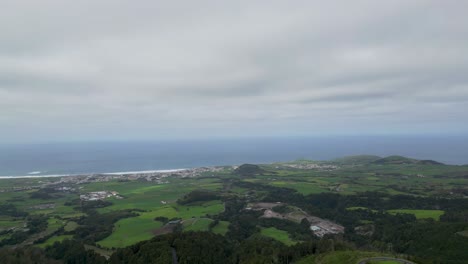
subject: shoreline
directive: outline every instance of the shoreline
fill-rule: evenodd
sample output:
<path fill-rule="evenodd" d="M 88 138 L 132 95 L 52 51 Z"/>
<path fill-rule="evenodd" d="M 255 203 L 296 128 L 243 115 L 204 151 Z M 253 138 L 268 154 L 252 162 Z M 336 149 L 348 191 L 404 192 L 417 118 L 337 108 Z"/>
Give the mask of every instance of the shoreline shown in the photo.
<path fill-rule="evenodd" d="M 133 171 L 116 172 L 94 173 L 72 174 L 58 174 L 44 175 L 40 175 L 36 174 L 32 175 L 6 176 L 0 176 L 0 180 L 3 179 L 12 179 L 35 178 L 46 178 L 69 177 L 89 176 L 98 175 L 109 176 L 128 175 L 143 174 L 166 173 L 177 172 L 194 169 L 192 168 L 181 168 L 179 169 L 173 169 L 155 170 Z"/>

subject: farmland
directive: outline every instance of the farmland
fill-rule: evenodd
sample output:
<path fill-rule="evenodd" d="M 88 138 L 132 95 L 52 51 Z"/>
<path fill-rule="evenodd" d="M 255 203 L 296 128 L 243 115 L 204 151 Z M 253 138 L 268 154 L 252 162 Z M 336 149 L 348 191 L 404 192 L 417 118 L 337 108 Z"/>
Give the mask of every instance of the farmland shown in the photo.
<path fill-rule="evenodd" d="M 387 211 L 391 214 L 403 213 L 404 214 L 410 214 L 414 215 L 417 219 L 426 219 L 431 218 L 429 219 L 439 220 L 440 216 L 444 214 L 444 211 L 440 210 L 421 210 L 401 209 L 397 209 L 395 210 L 389 210 Z"/>
<path fill-rule="evenodd" d="M 270 237 L 283 243 L 287 245 L 292 245 L 296 243 L 296 242 L 290 239 L 288 232 L 276 229 L 277 228 L 272 227 L 270 228 L 262 228 L 261 230 L 261 234 L 265 236 Z"/>
<path fill-rule="evenodd" d="M 396 232 L 406 232 L 408 237 L 425 233 L 411 230 L 436 228 L 432 232 L 435 236 L 456 241 L 462 246 L 468 227 L 458 220 L 463 218 L 468 187 L 468 166 L 455 166 L 419 163 L 413 160 L 407 164 L 394 164 L 399 158 L 386 159 L 380 163 L 364 162 L 358 158 L 335 161 L 305 161 L 216 168 L 215 172 L 189 177 L 175 175 L 154 181 L 139 177 L 109 177 L 104 180 L 96 177 L 77 181 L 55 178 L 0 179 L 0 244 L 25 246 L 31 244 L 45 249 L 65 240 L 81 241 L 88 248 L 107 257 L 114 251 L 167 234 L 209 232 L 234 241 L 266 238 L 286 247 L 292 247 L 324 237 L 331 239 L 342 236 L 352 243 L 361 243 L 372 236 L 376 238 L 366 246 L 382 252 L 398 251 L 407 253 L 404 247 L 399 248 Z M 307 257 L 323 263 L 340 263 L 341 259 L 373 256 L 374 253 L 357 253 L 353 251 L 345 251 L 334 254 L 321 254 Z M 84 194 L 101 193 L 106 195 L 95 200 L 83 200 Z M 38 230 L 29 230 L 32 222 L 38 223 Z M 423 246 L 416 252 L 411 254 L 419 254 L 425 250 Z M 323 245 L 324 250 L 329 250 L 329 246 Z M 29 236 L 23 240 L 22 233 Z M 407 231 L 399 230 L 410 227 Z"/>

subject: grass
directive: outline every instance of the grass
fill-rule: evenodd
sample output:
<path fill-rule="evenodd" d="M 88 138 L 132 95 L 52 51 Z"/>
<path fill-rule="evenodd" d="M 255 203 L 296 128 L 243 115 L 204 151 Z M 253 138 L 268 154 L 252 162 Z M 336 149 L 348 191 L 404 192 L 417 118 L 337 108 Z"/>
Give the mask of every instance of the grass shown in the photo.
<path fill-rule="evenodd" d="M 209 229 L 209 225 L 213 220 L 206 218 L 195 218 L 184 222 L 184 231 L 208 231 Z"/>
<path fill-rule="evenodd" d="M 74 231 L 78 226 L 78 224 L 76 222 L 70 221 L 65 225 L 64 230 L 67 232 Z"/>
<path fill-rule="evenodd" d="M 228 228 L 230 223 L 226 221 L 219 221 L 219 222 L 216 226 L 212 228 L 212 232 L 216 234 L 224 235 L 228 232 Z"/>
<path fill-rule="evenodd" d="M 394 210 L 388 210 L 387 212 L 391 214 L 403 213 L 408 214 L 413 214 L 418 219 L 424 219 L 431 218 L 438 221 L 440 218 L 440 216 L 444 214 L 444 211 L 440 210 L 421 210 L 403 209 L 398 209 Z"/>
<path fill-rule="evenodd" d="M 100 255 L 106 257 L 107 260 L 113 253 L 113 251 L 109 250 L 102 249 L 91 245 L 87 245 L 85 244 L 84 246 L 86 250 L 91 250 Z"/>
<path fill-rule="evenodd" d="M 265 236 L 272 238 L 285 244 L 286 245 L 293 245 L 298 243 L 290 239 L 288 232 L 274 228 L 275 227 L 271 227 L 269 228 L 263 228 L 261 229 L 261 233 L 264 237 Z"/>
<path fill-rule="evenodd" d="M 211 219 L 201 218 L 208 214 L 217 214 L 224 210 L 224 206 L 222 202 L 218 200 L 214 200 L 195 206 L 167 205 L 160 206 L 157 210 L 141 213 L 139 216 L 120 220 L 114 224 L 114 232 L 108 237 L 98 242 L 99 245 L 108 248 L 118 248 L 125 247 L 144 240 L 147 240 L 153 237 L 152 231 L 162 226 L 161 222 L 154 221 L 154 217 L 163 216 L 169 218 L 180 218 L 187 220 L 194 217 L 199 218 L 200 222 L 193 227 L 189 227 L 188 230 L 198 230 L 196 231 L 208 230 L 209 221 L 213 221 Z"/>
<path fill-rule="evenodd" d="M 3 235 L 0 235 L 0 241 L 1 241 L 5 239 L 7 239 L 11 237 L 11 234 L 7 234 Z"/>
<path fill-rule="evenodd" d="M 325 254 L 316 256 L 308 256 L 295 263 L 298 264 L 309 264 L 313 263 L 328 264 L 353 264 L 358 263 L 358 261 L 365 258 L 383 256 L 381 253 L 374 252 L 356 251 L 336 251 L 329 253 Z"/>
<path fill-rule="evenodd" d="M 104 190 L 110 190 L 119 192 L 125 199 L 111 199 L 114 205 L 99 209 L 98 211 L 102 213 L 119 210 L 128 209 L 138 209 L 154 211 L 164 207 L 167 205 L 176 205 L 176 200 L 191 191 L 197 189 L 220 190 L 222 186 L 218 179 L 202 179 L 198 180 L 182 179 L 173 178 L 167 180 L 171 181 L 167 184 L 160 184 L 144 182 L 124 182 L 126 183 L 115 182 L 93 183 L 86 186 L 84 192 Z"/>
<path fill-rule="evenodd" d="M 128 218 L 119 220 L 114 226 L 114 232 L 108 237 L 98 242 L 99 245 L 108 248 L 120 248 L 128 246 L 138 242 L 150 239 L 153 237 L 152 231 L 162 226 L 162 222 L 155 221 L 147 214 L 144 213 L 137 217 Z"/>
<path fill-rule="evenodd" d="M 185 219 L 189 219 L 195 217 L 201 217 L 207 214 L 216 215 L 224 210 L 224 206 L 222 202 L 218 200 L 211 201 L 207 202 L 200 205 L 183 205 L 185 206 L 174 204 L 176 205 L 167 205 L 158 209 L 153 212 L 154 217 L 159 216 L 163 216 L 169 218 L 176 218 L 174 217 Z"/>
<path fill-rule="evenodd" d="M 70 235 L 63 235 L 59 236 L 54 236 L 50 238 L 46 241 L 43 243 L 36 245 L 39 247 L 44 248 L 48 246 L 52 245 L 56 242 L 60 242 L 66 239 L 70 239 L 74 236 Z"/>
<path fill-rule="evenodd" d="M 349 207 L 345 209 L 349 211 L 360 210 L 369 210 L 369 208 L 365 207 Z M 378 212 L 375 210 L 370 210 L 373 212 Z"/>
<path fill-rule="evenodd" d="M 304 195 L 320 193 L 325 192 L 329 191 L 328 190 L 315 183 L 304 182 L 288 181 L 274 181 L 270 183 L 270 184 L 274 186 L 291 188 L 296 190 L 300 193 Z"/>
<path fill-rule="evenodd" d="M 53 218 L 49 218 L 48 220 L 48 224 L 47 231 L 50 232 L 54 232 L 60 228 L 65 225 L 64 221 L 59 219 Z"/>
<path fill-rule="evenodd" d="M 19 221 L 11 220 L 0 220 L 0 230 L 4 229 L 8 229 L 14 227 L 22 227 L 24 222 L 23 220 L 17 220 Z"/>

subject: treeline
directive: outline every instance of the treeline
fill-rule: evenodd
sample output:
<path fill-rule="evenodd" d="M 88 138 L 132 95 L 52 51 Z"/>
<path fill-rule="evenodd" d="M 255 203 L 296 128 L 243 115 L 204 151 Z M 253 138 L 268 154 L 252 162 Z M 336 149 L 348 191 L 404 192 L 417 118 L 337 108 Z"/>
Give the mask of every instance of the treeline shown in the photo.
<path fill-rule="evenodd" d="M 328 251 L 350 249 L 349 245 L 341 241 L 328 240 L 321 240 L 311 241 L 288 247 L 281 243 L 271 239 L 260 236 L 252 236 L 241 241 L 233 241 L 225 237 L 208 232 L 185 232 L 183 233 L 171 234 L 159 236 L 147 241 L 122 249 L 117 250 L 110 258 L 109 263 L 117 264 L 124 263 L 172 263 L 172 249 L 176 252 L 178 263 L 183 264 L 191 264 L 195 263 L 202 264 L 221 263 L 230 264 L 243 263 L 241 264 L 276 263 L 290 263 L 307 255 L 328 252 Z"/>
<path fill-rule="evenodd" d="M 61 192 L 53 188 L 45 187 L 47 188 L 42 188 L 30 194 L 30 198 L 35 199 L 40 199 L 45 200 L 56 199 L 60 198 L 64 196 Z"/>
<path fill-rule="evenodd" d="M 90 250 L 86 250 L 83 244 L 74 240 L 66 240 L 62 242 L 57 242 L 43 250 L 35 247 L 13 248 L 0 248 L 0 262 L 3 263 L 32 264 L 87 264 L 91 263 L 96 264 L 103 264 L 107 263 L 106 259 Z"/>
<path fill-rule="evenodd" d="M 17 208 L 17 207 L 12 204 L 0 204 L 0 215 L 6 216 L 17 217 L 25 217 L 29 214 L 25 212 L 18 209 Z"/>
<path fill-rule="evenodd" d="M 107 237 L 112 234 L 113 227 L 116 222 L 121 219 L 126 218 L 138 216 L 139 215 L 133 211 L 135 210 L 129 210 L 115 211 L 103 214 L 101 214 L 94 210 L 87 210 L 87 217 L 82 217 L 76 222 L 80 225 L 74 232 L 74 238 L 88 243 L 93 243 L 101 240 Z"/>

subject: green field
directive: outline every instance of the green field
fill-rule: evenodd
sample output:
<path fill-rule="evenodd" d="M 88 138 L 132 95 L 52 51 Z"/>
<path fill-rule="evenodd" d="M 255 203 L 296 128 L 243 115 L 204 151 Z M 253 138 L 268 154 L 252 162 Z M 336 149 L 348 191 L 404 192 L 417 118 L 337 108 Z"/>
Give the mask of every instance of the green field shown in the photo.
<path fill-rule="evenodd" d="M 285 181 L 272 181 L 270 184 L 274 186 L 281 187 L 285 187 L 292 188 L 305 195 L 324 192 L 328 190 L 324 188 L 320 185 L 318 185 L 314 183 L 303 182 Z"/>
<path fill-rule="evenodd" d="M 152 238 L 154 236 L 152 232 L 154 230 L 161 227 L 162 223 L 154 220 L 154 218 L 149 214 L 142 214 L 137 217 L 128 218 L 120 220 L 114 225 L 114 230 L 112 234 L 108 237 L 102 240 L 97 243 L 101 246 L 109 248 L 118 248 L 127 246 L 145 240 Z"/>
<path fill-rule="evenodd" d="M 212 179 L 190 180 L 174 178 L 167 184 L 161 184 L 141 182 L 131 182 L 121 183 L 116 181 L 90 184 L 84 187 L 86 192 L 105 190 L 116 191 L 125 198 L 123 199 L 110 199 L 114 205 L 97 210 L 102 213 L 118 210 L 129 209 L 155 210 L 172 205 L 176 206 L 176 200 L 193 190 L 198 189 L 216 190 L 221 189 L 222 185 L 218 179 Z"/>
<path fill-rule="evenodd" d="M 385 256 L 385 254 L 375 252 L 355 251 L 338 251 L 330 253 L 316 256 L 314 255 L 306 257 L 295 263 L 298 264 L 312 264 L 316 263 L 325 264 L 354 264 L 358 263 L 358 261 L 366 258 L 373 257 Z"/>
<path fill-rule="evenodd" d="M 357 206 L 359 207 L 349 207 L 345 209 L 351 211 L 358 210 L 369 210 L 369 208 L 365 207 L 361 207 Z M 377 212 L 376 210 L 370 209 L 372 212 Z"/>
<path fill-rule="evenodd" d="M 16 221 L 12 219 L 8 220 L 0 220 L 0 230 L 7 229 L 14 227 L 22 227 L 23 223 L 23 221 Z"/>
<path fill-rule="evenodd" d="M 58 236 L 54 236 L 50 238 L 46 241 L 43 243 L 36 245 L 42 248 L 44 248 L 53 244 L 56 242 L 60 242 L 66 239 L 70 239 L 74 236 L 70 235 L 62 235 Z"/>
<path fill-rule="evenodd" d="M 208 231 L 209 229 L 209 225 L 213 220 L 206 218 L 194 218 L 183 222 L 185 223 L 184 224 L 184 231 Z"/>
<path fill-rule="evenodd" d="M 78 226 L 78 224 L 76 222 L 70 221 L 64 226 L 64 230 L 67 232 L 74 231 Z"/>
<path fill-rule="evenodd" d="M 261 229 L 261 233 L 264 237 L 265 236 L 272 238 L 281 242 L 287 245 L 293 245 L 297 243 L 296 241 L 291 240 L 291 238 L 289 236 L 288 232 L 272 227 L 268 228 L 263 228 Z"/>
<path fill-rule="evenodd" d="M 228 228 L 230 223 L 226 221 L 219 221 L 219 222 L 216 226 L 212 228 L 212 232 L 216 234 L 224 235 L 228 232 Z"/>
<path fill-rule="evenodd" d="M 185 206 L 175 204 L 162 206 L 153 211 L 140 213 L 139 216 L 130 218 L 122 219 L 115 223 L 113 233 L 108 237 L 98 242 L 99 245 L 109 248 L 116 248 L 123 247 L 145 240 L 150 239 L 153 235 L 152 231 L 161 227 L 162 223 L 154 220 L 155 217 L 161 216 L 169 218 L 180 218 L 186 220 L 202 217 L 208 214 L 216 214 L 220 212 L 224 209 L 223 203 L 218 200 L 203 203 L 199 205 Z M 208 230 L 208 226 L 212 219 L 200 218 L 194 226 L 188 226 L 186 230 L 192 230 L 197 231 Z"/>
<path fill-rule="evenodd" d="M 151 214 L 155 217 L 159 216 L 163 216 L 169 218 L 176 218 L 189 219 L 189 218 L 205 216 L 207 213 L 212 215 L 220 213 L 224 210 L 224 206 L 222 202 L 218 200 L 212 201 L 206 202 L 200 205 L 176 205 L 178 204 L 170 205 L 166 205 L 155 210 Z"/>
<path fill-rule="evenodd" d="M 431 218 L 438 221 L 440 218 L 440 216 L 444 214 L 444 211 L 440 210 L 420 210 L 402 209 L 397 209 L 393 210 L 388 210 L 387 212 L 391 214 L 403 213 L 406 214 L 413 214 L 418 219 L 424 219 Z"/>

